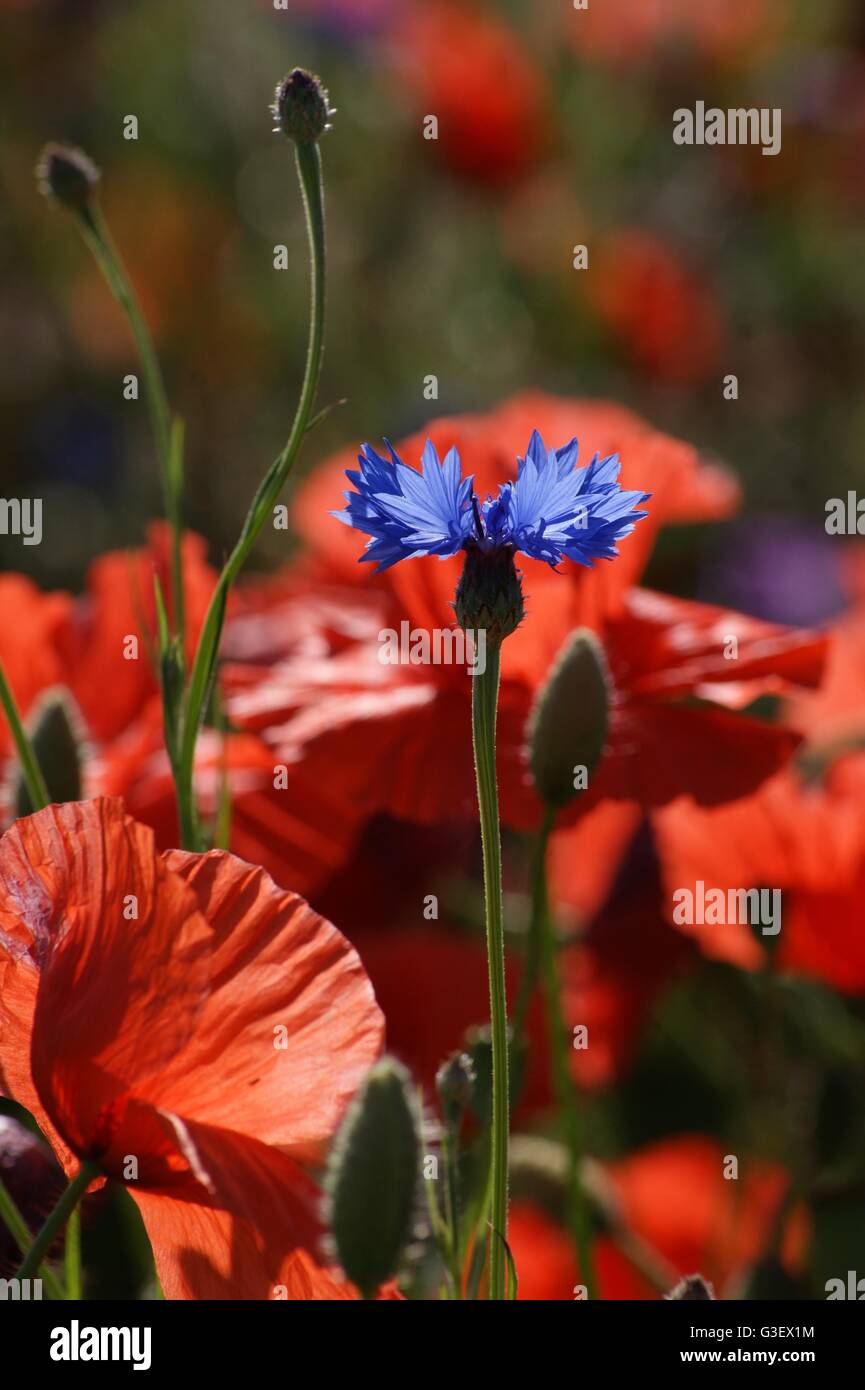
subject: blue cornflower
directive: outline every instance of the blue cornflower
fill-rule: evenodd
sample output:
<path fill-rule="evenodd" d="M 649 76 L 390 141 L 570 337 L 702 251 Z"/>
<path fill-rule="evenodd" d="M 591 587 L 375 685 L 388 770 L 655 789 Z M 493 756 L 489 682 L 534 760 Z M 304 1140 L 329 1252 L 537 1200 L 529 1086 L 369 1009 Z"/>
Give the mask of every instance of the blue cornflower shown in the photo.
<path fill-rule="evenodd" d="M 363 560 L 376 561 L 378 571 L 413 556 L 451 556 L 461 550 L 518 551 L 556 567 L 564 557 L 590 567 L 595 557 L 612 558 L 617 554 L 616 541 L 629 534 L 646 512 L 637 509 L 651 494 L 619 488 L 619 456 L 595 457 L 587 467 L 577 468 L 578 445 L 575 438 L 558 450 L 547 450 L 538 431 L 533 432 L 525 458 L 518 458 L 518 480 L 500 485 L 498 495 L 479 504 L 473 489 L 473 478 L 462 479 L 458 451 L 451 447 L 442 464 L 431 441 L 424 446 L 421 473 L 403 463 L 387 440 L 389 461 L 365 444 L 359 456 L 360 469 L 346 472 L 356 491 L 346 493 L 347 509 L 333 513 L 339 520 L 371 536 Z"/>
<path fill-rule="evenodd" d="M 389 461 L 365 444 L 359 456 L 360 470 L 346 470 L 355 491 L 346 492 L 347 508 L 332 515 L 370 537 L 363 560 L 375 561 L 381 571 L 408 557 L 436 555 L 441 558 L 465 551 L 465 562 L 454 604 L 459 625 L 469 631 L 484 629 L 490 642 L 499 643 L 519 626 L 524 614 L 522 588 L 513 560 L 517 551 L 556 567 L 566 557 L 590 568 L 595 558 L 614 558 L 617 544 L 646 513 L 636 509 L 650 494 L 623 490 L 618 485 L 620 466 L 617 454 L 601 459 L 596 455 L 586 468 L 576 468 L 578 445 L 575 439 L 558 450 L 547 450 L 537 430 L 532 435 L 525 458 L 518 458 L 518 479 L 500 485 L 498 494 L 480 504 L 473 488 L 473 478 L 462 479 L 459 455 L 452 447 L 441 463 L 430 440 L 423 449 L 421 473 L 404 464 L 387 441 Z"/>

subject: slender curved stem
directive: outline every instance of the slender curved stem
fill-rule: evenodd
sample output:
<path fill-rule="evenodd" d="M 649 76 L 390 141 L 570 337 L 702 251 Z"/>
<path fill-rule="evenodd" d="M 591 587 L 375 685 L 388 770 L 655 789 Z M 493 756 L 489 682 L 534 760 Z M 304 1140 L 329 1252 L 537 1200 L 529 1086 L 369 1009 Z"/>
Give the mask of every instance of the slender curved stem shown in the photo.
<path fill-rule="evenodd" d="M 173 618 L 175 632 L 183 642 L 185 626 L 182 562 L 182 523 L 181 500 L 182 472 L 182 432 L 175 434 L 163 376 L 151 335 L 123 263 L 98 204 L 94 198 L 78 219 L 82 235 L 116 300 L 126 317 L 134 338 L 140 361 L 159 465 L 165 513 L 171 530 L 172 544 L 171 558 Z"/>
<path fill-rule="evenodd" d="M 326 267 L 324 206 L 320 153 L 315 143 L 296 147 L 296 163 L 303 197 L 310 256 L 310 324 L 305 373 L 295 417 L 285 447 L 274 461 L 257 490 L 237 542 L 220 575 L 205 618 L 192 669 L 185 708 L 179 760 L 178 799 L 184 848 L 198 849 L 197 817 L 192 789 L 195 745 L 213 685 L 228 593 L 246 561 L 286 481 L 310 422 L 319 380 L 323 353 Z"/>
<path fill-rule="evenodd" d="M 39 810 L 48 805 L 51 799 L 33 748 L 25 730 L 17 706 L 2 665 L 0 663 L 0 701 L 16 747 L 31 805 L 34 811 Z"/>
<path fill-rule="evenodd" d="M 472 720 L 474 753 L 482 840 L 492 1050 L 491 1219 L 493 1230 L 490 1247 L 490 1299 L 499 1300 L 505 1298 L 505 1243 L 507 1239 L 509 1095 L 508 1084 L 508 1035 L 505 973 L 500 831 L 495 754 L 495 735 L 500 672 L 500 645 L 490 644 L 486 671 L 473 677 Z"/>
<path fill-rule="evenodd" d="M 59 1232 L 86 1192 L 89 1186 L 99 1174 L 98 1168 L 88 1161 L 84 1161 L 75 1177 L 71 1180 L 34 1241 L 17 1272 L 16 1276 L 19 1280 L 32 1277 L 47 1254 Z"/>

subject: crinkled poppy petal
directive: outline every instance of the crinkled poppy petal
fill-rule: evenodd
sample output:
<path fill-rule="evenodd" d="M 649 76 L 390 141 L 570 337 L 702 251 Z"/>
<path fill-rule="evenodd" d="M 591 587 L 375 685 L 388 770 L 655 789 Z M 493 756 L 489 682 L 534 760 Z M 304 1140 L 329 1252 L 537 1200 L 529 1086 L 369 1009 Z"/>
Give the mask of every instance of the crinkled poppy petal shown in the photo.
<path fill-rule="evenodd" d="M 159 859 L 151 831 L 128 818 L 120 801 L 103 799 L 50 807 L 16 823 L 0 840 L 0 931 L 21 943 L 40 972 L 33 1026 L 32 1073 L 43 1104 L 68 1143 L 80 1154 L 90 1151 L 100 1125 L 100 1111 L 159 1071 L 192 1033 L 207 985 L 210 930 L 199 912 L 194 892 Z"/>
<path fill-rule="evenodd" d="M 439 691 L 433 682 L 412 681 L 381 691 L 345 693 L 325 698 L 270 734 L 278 761 L 286 764 L 297 787 L 315 784 L 339 771 L 343 795 L 366 816 L 382 811 L 423 824 L 432 824 L 448 813 L 461 813 L 472 803 L 471 736 L 467 715 L 469 692 L 457 693 L 449 686 Z"/>
<path fill-rule="evenodd" d="M 607 634 L 614 666 L 620 661 L 626 670 L 628 692 L 642 698 L 668 698 L 690 693 L 740 707 L 764 693 L 782 693 L 795 687 L 814 688 L 820 681 L 830 641 L 824 634 L 767 623 L 735 612 L 642 589 L 632 589 L 625 597 L 622 615 L 612 623 Z"/>
<path fill-rule="evenodd" d="M 214 934 L 209 991 L 194 1034 L 159 1074 L 159 1104 L 185 1118 L 247 1132 L 302 1157 L 314 1157 L 336 1128 L 348 1102 L 381 1049 L 384 1024 L 369 981 L 355 952 L 342 935 L 295 894 L 279 889 L 263 870 L 217 850 L 201 856 L 171 850 L 163 858 L 171 873 L 188 884 Z"/>
<path fill-rule="evenodd" d="M 339 1284 L 314 1255 L 321 1233 L 317 1212 L 320 1200 L 317 1187 L 294 1160 L 253 1138 L 193 1122 L 184 1122 L 184 1140 L 197 1169 L 207 1180 L 207 1189 L 190 1185 L 185 1189 L 145 1190 L 132 1183 L 128 1188 L 140 1210 L 153 1248 L 157 1271 L 165 1296 L 170 1299 L 327 1299 L 353 1296 L 349 1286 Z"/>
<path fill-rule="evenodd" d="M 4 928 L 0 928 L 0 1094 L 16 1101 L 30 1112 L 67 1172 L 71 1174 L 78 1168 L 78 1160 L 57 1132 L 36 1089 L 31 1070 L 31 1048 L 33 1023 L 38 985 L 38 969 L 25 951 L 16 948 Z"/>

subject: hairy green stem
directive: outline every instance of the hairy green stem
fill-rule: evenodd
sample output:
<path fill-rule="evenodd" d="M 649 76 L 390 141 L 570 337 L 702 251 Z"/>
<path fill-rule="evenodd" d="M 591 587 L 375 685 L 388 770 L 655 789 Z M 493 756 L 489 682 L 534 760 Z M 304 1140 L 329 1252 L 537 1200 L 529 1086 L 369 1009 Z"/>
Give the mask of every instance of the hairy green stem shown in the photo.
<path fill-rule="evenodd" d="M 99 1174 L 98 1168 L 88 1161 L 84 1161 L 75 1177 L 71 1180 L 34 1241 L 17 1272 L 18 1280 L 32 1277 L 46 1256 L 59 1232 L 86 1192 L 87 1188 Z"/>
<path fill-rule="evenodd" d="M 2 664 L 0 662 L 0 701 L 14 741 L 25 780 L 31 805 L 34 811 L 44 808 L 50 801 L 50 796 L 35 754 L 22 722 L 12 691 L 5 674 Z"/>
<path fill-rule="evenodd" d="M 81 1241 L 81 1227 L 80 1210 L 76 1207 L 70 1214 L 66 1227 L 64 1257 L 64 1276 L 66 1291 L 66 1299 L 72 1301 L 80 1301 L 82 1292 Z"/>
<path fill-rule="evenodd" d="M 295 417 L 285 446 L 268 471 L 257 490 L 237 542 L 220 575 L 206 615 L 193 664 L 185 706 L 180 749 L 177 790 L 184 848 L 198 849 L 198 821 L 192 786 L 196 742 L 213 685 L 228 593 L 246 561 L 281 492 L 310 424 L 320 375 L 323 351 L 326 265 L 324 208 L 321 163 L 317 144 L 297 145 L 296 161 L 303 199 L 310 255 L 310 324 L 305 372 Z"/>
<path fill-rule="evenodd" d="M 146 396 L 159 464 L 164 507 L 171 533 L 172 599 L 174 630 L 183 643 L 185 624 L 182 561 L 182 521 L 181 500 L 183 431 L 174 429 L 161 369 L 152 338 L 127 273 L 98 204 L 94 198 L 82 212 L 78 220 L 82 235 L 117 302 L 125 315 L 133 335 L 140 360 Z"/>
<path fill-rule="evenodd" d="M 508 1035 L 505 970 L 500 830 L 495 755 L 496 720 L 500 674 L 500 644 L 490 644 L 486 670 L 472 678 L 472 731 L 482 840 L 486 931 L 491 1019 L 492 1071 L 491 1178 L 492 1195 L 489 1294 L 491 1299 L 500 1300 L 505 1298 L 505 1260 L 507 1235 L 509 1095 L 508 1084 Z"/>

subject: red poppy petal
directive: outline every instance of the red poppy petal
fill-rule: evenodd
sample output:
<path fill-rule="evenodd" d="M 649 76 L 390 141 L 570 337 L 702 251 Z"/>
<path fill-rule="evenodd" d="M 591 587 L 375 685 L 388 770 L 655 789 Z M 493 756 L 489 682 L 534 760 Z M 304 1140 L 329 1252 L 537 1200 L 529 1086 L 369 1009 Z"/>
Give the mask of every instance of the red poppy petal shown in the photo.
<path fill-rule="evenodd" d="M 350 1286 L 340 1284 L 317 1262 L 312 1252 L 320 1236 L 317 1189 L 296 1162 L 257 1140 L 192 1122 L 186 1125 L 188 1143 L 194 1148 L 196 1163 L 206 1173 L 212 1189 L 211 1199 L 190 1189 L 186 1194 L 142 1190 L 130 1184 L 129 1190 L 140 1209 L 153 1248 L 158 1276 L 168 1299 L 324 1299 L 352 1297 Z"/>
<path fill-rule="evenodd" d="M 214 934 L 210 988 L 194 1034 L 159 1075 L 159 1105 L 185 1117 L 250 1133 L 299 1155 L 313 1156 L 334 1130 L 367 1069 L 381 1052 L 384 1022 L 357 954 L 342 935 L 295 894 L 279 889 L 263 870 L 218 850 L 202 856 L 172 850 L 163 857 L 168 870 L 188 884 Z"/>
<path fill-rule="evenodd" d="M 151 831 L 128 818 L 120 801 L 102 799 L 51 807 L 17 823 L 0 839 L 0 930 L 22 945 L 40 972 L 33 1027 L 32 1068 L 35 1084 L 55 1124 L 78 1153 L 87 1153 L 93 1143 L 101 1109 L 157 1073 L 191 1035 L 207 984 L 210 931 L 189 888 L 160 861 Z"/>

